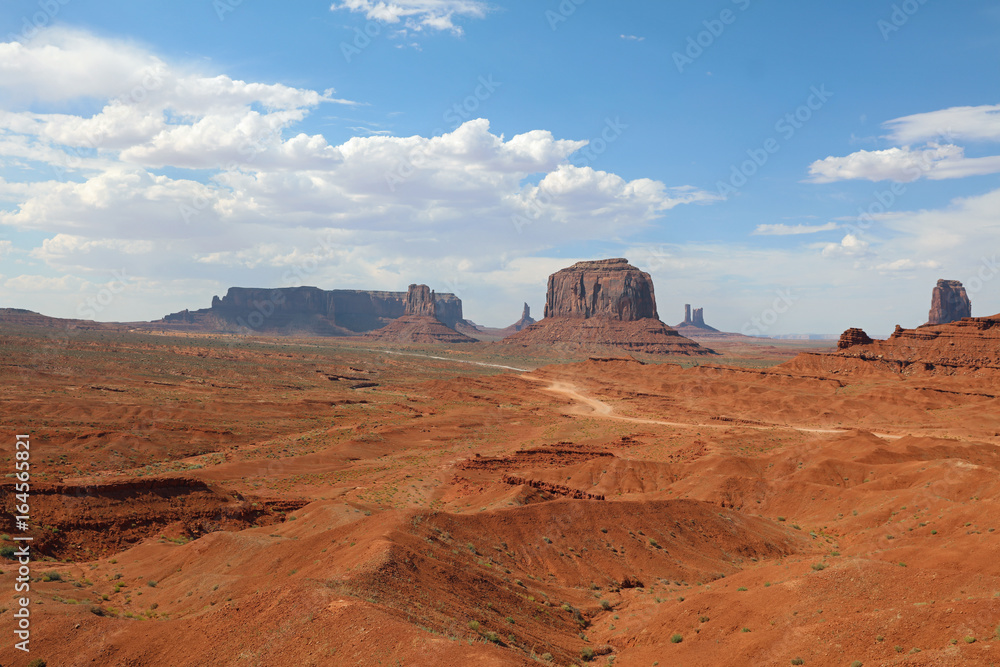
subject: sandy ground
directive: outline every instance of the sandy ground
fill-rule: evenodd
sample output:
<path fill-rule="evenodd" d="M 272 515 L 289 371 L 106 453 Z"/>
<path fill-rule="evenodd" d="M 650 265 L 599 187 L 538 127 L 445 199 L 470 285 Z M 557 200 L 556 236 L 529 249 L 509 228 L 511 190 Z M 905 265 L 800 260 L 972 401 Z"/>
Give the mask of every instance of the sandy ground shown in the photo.
<path fill-rule="evenodd" d="M 329 339 L 261 339 L 99 332 L 55 336 L 39 326 L 0 330 L 2 430 L 32 435 L 32 654 L 16 652 L 9 637 L 0 647 L 0 664 L 8 667 L 41 657 L 51 665 L 853 665 L 1000 665 L 1000 542 L 1000 405 L 990 379 L 922 376 L 790 362 L 800 347 L 741 346 L 707 362 L 668 358 L 657 364 L 547 350 L 531 354 L 482 343 L 458 351 L 415 346 L 386 348 Z M 13 629 L 15 563 L 0 559 L 0 625 Z M 7 508 L 14 504 L 10 475 L 2 487 Z M 0 465 L 13 472 L 11 448 Z"/>

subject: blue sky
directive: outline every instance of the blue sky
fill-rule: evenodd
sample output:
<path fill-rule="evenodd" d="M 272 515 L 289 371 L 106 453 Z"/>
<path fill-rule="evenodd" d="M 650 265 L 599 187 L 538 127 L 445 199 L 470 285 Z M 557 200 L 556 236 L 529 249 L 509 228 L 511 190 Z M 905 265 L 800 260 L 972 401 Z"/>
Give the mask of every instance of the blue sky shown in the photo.
<path fill-rule="evenodd" d="M 1000 313 L 1000 182 L 1000 7 L 985 1 L 766 3 L 757 0 L 670 2 L 416 0 L 273 3 L 231 0 L 132 3 L 47 0 L 4 3 L 0 26 L 0 303 L 60 316 L 120 320 L 154 319 L 178 309 L 203 307 L 230 285 L 396 289 L 417 281 L 461 295 L 468 319 L 499 327 L 518 319 L 522 300 L 541 312 L 546 275 L 577 260 L 622 255 L 654 276 L 661 319 L 676 324 L 686 302 L 705 309 L 707 322 L 722 329 L 767 334 L 838 331 L 859 325 L 878 335 L 923 322 L 938 277 L 965 281 L 976 316 Z"/>

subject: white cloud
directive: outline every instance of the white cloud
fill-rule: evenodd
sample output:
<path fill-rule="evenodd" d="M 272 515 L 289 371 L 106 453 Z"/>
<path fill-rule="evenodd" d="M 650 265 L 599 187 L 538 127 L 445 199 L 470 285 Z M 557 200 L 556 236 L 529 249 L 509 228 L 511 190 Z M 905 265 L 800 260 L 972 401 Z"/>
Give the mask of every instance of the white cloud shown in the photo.
<path fill-rule="evenodd" d="M 170 65 L 134 45 L 101 38 L 78 30 L 44 29 L 28 42 L 0 44 L 0 54 L 7 53 L 9 60 L 0 59 L 0 87 L 10 108 L 26 107 L 37 98 L 75 108 L 103 102 L 103 108 L 91 116 L 63 113 L 34 113 L 27 111 L 0 111 L 0 155 L 50 163 L 60 173 L 108 168 L 110 158 L 154 168 L 166 166 L 208 168 L 259 161 L 261 167 L 307 166 L 305 160 L 313 160 L 315 166 L 336 158 L 322 137 L 301 135 L 285 141 L 282 134 L 320 103 L 355 104 L 351 101 L 334 98 L 332 89 L 320 92 L 277 84 L 246 82 L 221 75 L 209 75 L 181 66 Z M 83 62 L 91 70 L 85 75 L 76 71 Z M 63 81 L 68 72 L 73 81 Z"/>
<path fill-rule="evenodd" d="M 879 264 L 875 268 L 882 272 L 897 272 L 912 271 L 920 269 L 936 269 L 941 267 L 941 263 L 934 260 L 917 261 L 908 258 L 904 258 L 890 262 Z"/>
<path fill-rule="evenodd" d="M 912 149 L 908 147 L 874 151 L 861 150 L 844 157 L 830 157 L 814 162 L 809 169 L 812 182 L 827 183 L 845 180 L 864 179 L 872 181 L 891 180 L 898 182 L 911 182 L 923 177 L 932 180 L 939 180 L 996 173 L 1000 172 L 1000 156 L 977 158 L 966 158 L 963 148 L 954 145 L 932 146 L 921 149 Z"/>
<path fill-rule="evenodd" d="M 26 274 L 22 274 L 5 280 L 2 286 L 17 293 L 79 292 L 92 284 L 88 281 L 84 280 L 72 275 L 67 275 L 56 277 Z"/>
<path fill-rule="evenodd" d="M 627 41 L 638 41 L 640 42 L 645 40 L 645 37 L 638 36 L 632 35 L 620 34 L 620 38 Z"/>
<path fill-rule="evenodd" d="M 761 224 L 757 226 L 752 235 L 798 235 L 815 233 L 834 230 L 838 228 L 837 224 L 833 222 L 829 222 L 821 225 L 805 225 L 801 224 L 793 225 L 788 225 L 780 223 L 774 224 Z"/>
<path fill-rule="evenodd" d="M 872 181 L 891 180 L 898 182 L 910 182 L 922 178 L 940 180 L 1000 173 L 1000 156 L 966 157 L 964 148 L 953 142 L 960 140 L 994 142 L 1000 141 L 1000 105 L 995 106 L 957 107 L 899 118 L 883 123 L 890 131 L 888 138 L 902 145 L 888 149 L 871 151 L 861 150 L 843 157 L 832 156 L 813 162 L 809 168 L 811 180 L 817 183 L 827 183 L 844 180 L 863 179 Z M 923 146 L 912 146 L 921 142 Z"/>
<path fill-rule="evenodd" d="M 460 17 L 483 19 L 491 8 L 488 4 L 479 0 L 391 0 L 387 2 L 380 0 L 342 0 L 331 5 L 331 10 L 345 9 L 354 12 L 364 13 L 367 18 L 389 24 L 396 24 L 405 20 L 405 24 L 408 29 L 418 31 L 425 30 L 449 31 L 460 36 L 463 32 L 462 27 L 454 25 L 453 18 Z"/>
<path fill-rule="evenodd" d="M 110 98 L 125 94 L 135 87 L 141 87 L 143 78 L 151 72 L 158 72 L 164 66 L 161 60 L 134 44 L 119 40 L 99 39 L 88 33 L 58 28 L 51 28 L 38 31 L 30 41 L 0 43 L 0 99 L 9 105 L 13 102 L 23 107 L 36 100 L 52 102 L 78 98 Z"/>
<path fill-rule="evenodd" d="M 831 243 L 823 245 L 822 256 L 830 258 L 841 258 L 845 257 L 854 258 L 865 257 L 871 255 L 870 247 L 870 243 L 853 234 L 847 233 L 839 243 Z"/>
<path fill-rule="evenodd" d="M 1000 105 L 954 107 L 926 113 L 916 114 L 899 118 L 887 122 L 883 125 L 890 130 L 890 137 L 900 145 L 910 145 L 915 143 L 941 140 L 954 141 L 959 140 L 982 141 L 1000 141 Z"/>

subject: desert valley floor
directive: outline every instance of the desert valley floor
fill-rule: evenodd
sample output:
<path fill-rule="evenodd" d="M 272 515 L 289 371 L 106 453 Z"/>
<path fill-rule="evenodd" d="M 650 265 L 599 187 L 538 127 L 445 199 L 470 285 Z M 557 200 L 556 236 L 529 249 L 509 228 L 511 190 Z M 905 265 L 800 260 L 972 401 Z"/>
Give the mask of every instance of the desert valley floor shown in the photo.
<path fill-rule="evenodd" d="M 994 373 L 909 373 L 837 356 L 811 342 L 711 343 L 721 356 L 703 358 L 581 353 L 554 348 L 538 353 L 487 343 L 459 347 L 383 345 L 373 341 L 71 330 L 6 324 L 0 333 L 2 431 L 32 435 L 33 654 L 52 665 L 640 665 L 1000 665 L 1000 390 Z M 12 620 L 15 565 L 0 558 L 1 619 Z M 0 664 L 21 664 L 10 642 L 3 643 Z M 14 481 L 6 474 L 1 490 L 8 507 Z M 6 448 L 3 466 L 13 471 L 13 452 Z"/>

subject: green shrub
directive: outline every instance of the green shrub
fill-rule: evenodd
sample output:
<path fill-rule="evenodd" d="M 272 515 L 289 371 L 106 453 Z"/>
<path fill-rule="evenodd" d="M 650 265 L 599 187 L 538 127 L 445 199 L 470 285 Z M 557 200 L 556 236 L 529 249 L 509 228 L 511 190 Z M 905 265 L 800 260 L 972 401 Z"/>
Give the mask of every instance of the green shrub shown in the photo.
<path fill-rule="evenodd" d="M 543 661 L 550 662 L 552 661 L 553 657 L 551 653 L 546 652 L 541 655 L 541 658 Z"/>
<path fill-rule="evenodd" d="M 484 636 L 487 640 L 494 643 L 499 643 L 500 639 L 496 632 L 489 631 L 484 634 Z"/>
<path fill-rule="evenodd" d="M 9 560 L 15 560 L 15 556 L 16 550 L 14 546 L 6 545 L 0 548 L 0 556 Z"/>
<path fill-rule="evenodd" d="M 47 664 L 45 660 L 39 658 L 35 659 L 28 663 L 27 667 L 46 667 Z"/>
<path fill-rule="evenodd" d="M 480 623 L 477 621 L 473 620 L 468 623 L 469 630 L 470 629 L 474 631 L 478 631 L 480 627 Z"/>
<path fill-rule="evenodd" d="M 589 661 L 593 659 L 595 654 L 594 655 L 594 650 L 590 647 L 584 647 L 581 651 L 581 658 L 585 661 Z"/>
<path fill-rule="evenodd" d="M 602 608 L 603 609 L 607 611 L 612 609 L 612 604 L 607 600 L 602 600 L 601 599 L 600 604 Z"/>
<path fill-rule="evenodd" d="M 147 583 L 149 587 L 156 587 L 158 582 L 154 580 L 149 580 Z"/>
<path fill-rule="evenodd" d="M 684 640 L 681 634 L 674 634 L 673 636 L 672 634 L 670 641 L 675 644 L 680 643 Z"/>
<path fill-rule="evenodd" d="M 821 563 L 816 563 L 811 566 L 814 571 L 821 571 L 825 569 L 826 569 L 827 565 L 825 563 L 819 562 Z"/>
<path fill-rule="evenodd" d="M 794 665 L 802 665 L 804 664 L 804 660 L 800 657 L 796 657 L 791 660 L 791 664 Z"/>
<path fill-rule="evenodd" d="M 863 667 L 863 663 L 858 660 L 856 660 L 851 663 L 851 667 Z"/>
<path fill-rule="evenodd" d="M 44 572 L 42 576 L 42 581 L 48 582 L 49 581 L 61 581 L 61 574 L 56 571 Z"/>

